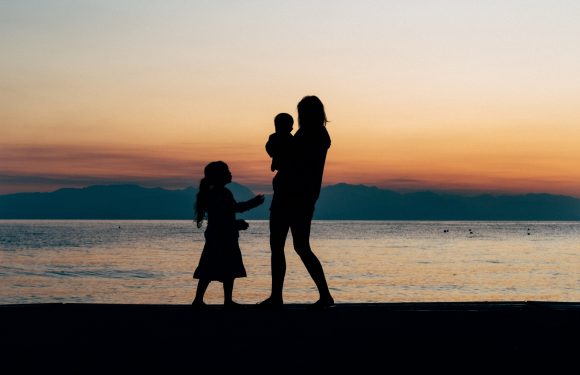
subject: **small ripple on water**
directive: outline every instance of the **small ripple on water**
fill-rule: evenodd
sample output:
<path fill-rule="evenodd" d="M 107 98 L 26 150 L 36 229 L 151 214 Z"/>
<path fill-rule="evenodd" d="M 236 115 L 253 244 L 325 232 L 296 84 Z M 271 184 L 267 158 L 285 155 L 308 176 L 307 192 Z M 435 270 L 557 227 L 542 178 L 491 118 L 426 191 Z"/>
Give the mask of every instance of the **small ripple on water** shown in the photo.
<path fill-rule="evenodd" d="M 143 270 L 131 270 L 109 269 L 92 269 L 84 270 L 48 270 L 43 273 L 46 275 L 60 277 L 89 277 L 113 279 L 152 279 L 160 277 L 162 273 Z"/>

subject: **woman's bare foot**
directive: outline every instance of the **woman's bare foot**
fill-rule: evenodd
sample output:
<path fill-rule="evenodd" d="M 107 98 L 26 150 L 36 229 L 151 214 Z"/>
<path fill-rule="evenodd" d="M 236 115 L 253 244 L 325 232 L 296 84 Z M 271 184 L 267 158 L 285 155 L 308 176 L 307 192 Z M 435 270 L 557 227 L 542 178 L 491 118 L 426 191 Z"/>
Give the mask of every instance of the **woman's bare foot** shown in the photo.
<path fill-rule="evenodd" d="M 191 305 L 193 306 L 191 307 L 200 308 L 208 306 L 202 301 L 200 301 L 194 300 Z"/>
<path fill-rule="evenodd" d="M 265 300 L 261 302 L 260 302 L 256 305 L 261 308 L 274 309 L 278 309 L 283 307 L 283 300 L 281 299 L 275 299 L 271 297 L 270 297 Z"/>
<path fill-rule="evenodd" d="M 313 304 L 308 306 L 309 309 L 320 310 L 322 310 L 331 307 L 335 305 L 334 299 L 331 297 L 327 297 L 325 298 L 321 298 Z"/>

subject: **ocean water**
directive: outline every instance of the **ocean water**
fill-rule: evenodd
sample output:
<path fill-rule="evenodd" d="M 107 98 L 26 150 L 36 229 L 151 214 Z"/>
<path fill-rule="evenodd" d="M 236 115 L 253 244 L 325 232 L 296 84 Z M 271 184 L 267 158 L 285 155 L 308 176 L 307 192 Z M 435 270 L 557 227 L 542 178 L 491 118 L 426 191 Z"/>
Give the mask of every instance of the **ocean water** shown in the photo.
<path fill-rule="evenodd" d="M 482 222 L 374 221 L 315 221 L 312 228 L 311 245 L 322 263 L 332 292 L 337 302 L 524 301 L 580 301 L 580 222 Z M 196 282 L 192 277 L 203 246 L 203 231 L 189 221 L 112 221 L 0 220 L 0 304 L 54 303 L 112 303 L 189 304 L 194 297 Z M 267 221 L 250 221 L 250 228 L 240 234 L 240 244 L 248 277 L 235 280 L 234 299 L 240 303 L 255 304 L 268 296 L 270 284 L 270 259 Z M 286 303 L 308 303 L 317 300 L 317 292 L 313 283 L 292 247 L 292 239 L 289 233 L 286 251 L 287 271 L 284 295 Z M 221 304 L 223 300 L 222 284 L 213 281 L 207 291 L 206 303 Z"/>

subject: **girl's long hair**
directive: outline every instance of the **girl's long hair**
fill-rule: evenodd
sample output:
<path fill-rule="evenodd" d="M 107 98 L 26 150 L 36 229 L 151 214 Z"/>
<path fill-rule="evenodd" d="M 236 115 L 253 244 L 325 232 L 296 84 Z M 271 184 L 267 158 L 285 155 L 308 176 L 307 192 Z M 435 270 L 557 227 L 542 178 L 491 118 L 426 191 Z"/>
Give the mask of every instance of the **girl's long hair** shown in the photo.
<path fill-rule="evenodd" d="M 200 181 L 198 192 L 196 197 L 195 208 L 195 218 L 198 228 L 202 228 L 203 220 L 205 218 L 207 211 L 207 205 L 208 195 L 210 188 L 210 184 L 205 176 Z"/>
<path fill-rule="evenodd" d="M 218 182 L 223 180 L 225 175 L 229 170 L 227 164 L 222 161 L 214 161 L 205 166 L 204 173 L 204 177 L 200 181 L 198 192 L 196 197 L 195 208 L 195 219 L 198 228 L 202 228 L 203 221 L 206 216 L 208 208 L 208 196 L 212 186 Z"/>

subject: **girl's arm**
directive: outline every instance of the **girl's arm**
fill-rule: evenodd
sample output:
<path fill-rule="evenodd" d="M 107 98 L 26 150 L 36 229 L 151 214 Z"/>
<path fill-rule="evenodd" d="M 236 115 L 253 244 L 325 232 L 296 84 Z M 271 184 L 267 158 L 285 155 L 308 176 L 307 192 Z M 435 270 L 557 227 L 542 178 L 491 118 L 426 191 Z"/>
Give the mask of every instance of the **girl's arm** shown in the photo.
<path fill-rule="evenodd" d="M 253 198 L 247 201 L 243 202 L 236 202 L 235 207 L 235 212 L 244 212 L 263 204 L 264 200 L 264 195 L 260 194 L 258 195 L 257 195 Z"/>

